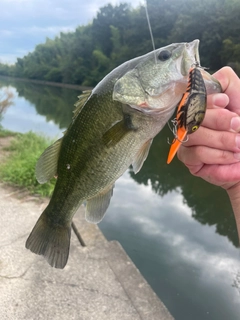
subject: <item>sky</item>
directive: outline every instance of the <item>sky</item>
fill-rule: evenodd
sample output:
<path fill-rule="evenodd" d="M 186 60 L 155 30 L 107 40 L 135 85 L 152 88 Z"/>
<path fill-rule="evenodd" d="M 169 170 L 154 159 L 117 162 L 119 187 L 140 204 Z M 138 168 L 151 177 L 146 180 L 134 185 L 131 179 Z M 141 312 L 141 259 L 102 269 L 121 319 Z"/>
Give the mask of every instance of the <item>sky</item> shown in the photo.
<path fill-rule="evenodd" d="M 40 43 L 44 43 L 46 38 L 54 38 L 62 32 L 74 31 L 77 26 L 81 25 L 85 25 L 91 22 L 96 15 L 100 8 L 109 3 L 117 5 L 121 2 L 131 3 L 133 8 L 144 1 L 140 0 L 66 0 L 0 0 L 0 62 L 11 64 L 15 62 L 17 57 L 22 57 L 30 52 L 34 50 L 35 46 Z"/>

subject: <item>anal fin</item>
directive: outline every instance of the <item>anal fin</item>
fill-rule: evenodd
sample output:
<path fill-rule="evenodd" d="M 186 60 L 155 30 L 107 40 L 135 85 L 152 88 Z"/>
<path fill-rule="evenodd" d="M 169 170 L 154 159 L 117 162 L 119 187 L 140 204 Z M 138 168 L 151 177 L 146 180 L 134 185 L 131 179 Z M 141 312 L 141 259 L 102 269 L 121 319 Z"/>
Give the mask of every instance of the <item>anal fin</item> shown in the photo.
<path fill-rule="evenodd" d="M 87 204 L 86 208 L 85 217 L 87 221 L 93 223 L 97 224 L 98 223 L 102 220 L 107 209 L 110 203 L 111 198 L 113 193 L 113 190 L 114 186 L 111 186 L 111 187 L 102 193 L 99 194 L 94 197 L 87 200 Z"/>

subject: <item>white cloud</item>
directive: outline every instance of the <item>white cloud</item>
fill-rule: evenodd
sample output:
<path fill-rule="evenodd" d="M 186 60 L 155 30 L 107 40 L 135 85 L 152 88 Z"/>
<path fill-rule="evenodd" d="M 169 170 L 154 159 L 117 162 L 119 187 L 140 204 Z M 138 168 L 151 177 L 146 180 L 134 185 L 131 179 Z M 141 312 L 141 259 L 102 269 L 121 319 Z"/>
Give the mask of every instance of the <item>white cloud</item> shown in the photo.
<path fill-rule="evenodd" d="M 161 246 L 168 248 L 170 254 L 174 255 L 179 264 L 190 265 L 193 271 L 197 269 L 202 282 L 211 281 L 216 282 L 219 278 L 225 276 L 224 282 L 227 284 L 232 282 L 233 275 L 240 272 L 240 267 L 238 251 L 229 241 L 228 238 L 220 235 L 215 232 L 215 226 L 202 225 L 192 217 L 192 211 L 185 202 L 180 189 L 172 191 L 161 197 L 153 192 L 150 185 L 137 184 L 134 180 L 129 178 L 129 174 L 127 171 L 118 181 L 116 186 L 107 217 L 108 223 L 119 225 L 123 220 L 125 224 L 134 225 L 135 230 L 141 234 L 143 238 L 161 243 Z"/>

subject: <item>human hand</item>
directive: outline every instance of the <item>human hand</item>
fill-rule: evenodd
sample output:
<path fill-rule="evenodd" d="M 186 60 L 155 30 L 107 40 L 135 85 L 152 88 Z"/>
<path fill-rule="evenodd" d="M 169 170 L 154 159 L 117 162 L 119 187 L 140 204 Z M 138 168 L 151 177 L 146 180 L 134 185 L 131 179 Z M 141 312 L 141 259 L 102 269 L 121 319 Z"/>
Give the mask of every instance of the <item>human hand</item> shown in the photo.
<path fill-rule="evenodd" d="M 238 193 L 240 198 L 240 116 L 240 80 L 231 68 L 225 66 L 213 75 L 218 79 L 221 84 L 224 93 L 208 96 L 208 107 L 205 118 L 200 128 L 194 134 L 190 135 L 188 142 L 183 143 L 178 153 L 178 157 L 189 169 L 192 174 L 201 178 L 213 184 L 220 186 L 229 191 L 231 189 L 239 189 Z"/>

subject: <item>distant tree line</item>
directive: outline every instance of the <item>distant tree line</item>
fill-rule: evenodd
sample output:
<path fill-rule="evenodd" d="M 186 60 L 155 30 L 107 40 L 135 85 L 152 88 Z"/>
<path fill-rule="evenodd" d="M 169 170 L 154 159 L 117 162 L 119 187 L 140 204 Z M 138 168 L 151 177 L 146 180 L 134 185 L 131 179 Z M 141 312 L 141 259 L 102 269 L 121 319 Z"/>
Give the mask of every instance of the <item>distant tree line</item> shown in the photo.
<path fill-rule="evenodd" d="M 99 9 L 97 15 L 90 24 L 77 27 L 74 32 L 62 33 L 54 39 L 47 38 L 45 43 L 37 45 L 35 50 L 22 58 L 18 58 L 14 66 L 0 63 L 0 75 L 7 75 L 17 77 L 76 84 L 88 86 L 94 86 L 110 71 L 115 67 L 125 61 L 148 52 L 152 50 L 152 46 L 146 18 L 145 8 L 141 5 L 133 9 L 129 4 L 123 3 L 116 6 L 109 4 Z M 240 0 L 148 0 L 148 9 L 156 48 L 175 42 L 191 41 L 197 38 L 201 40 L 200 47 L 201 64 L 213 70 L 217 70 L 224 65 L 231 65 L 240 74 Z"/>

